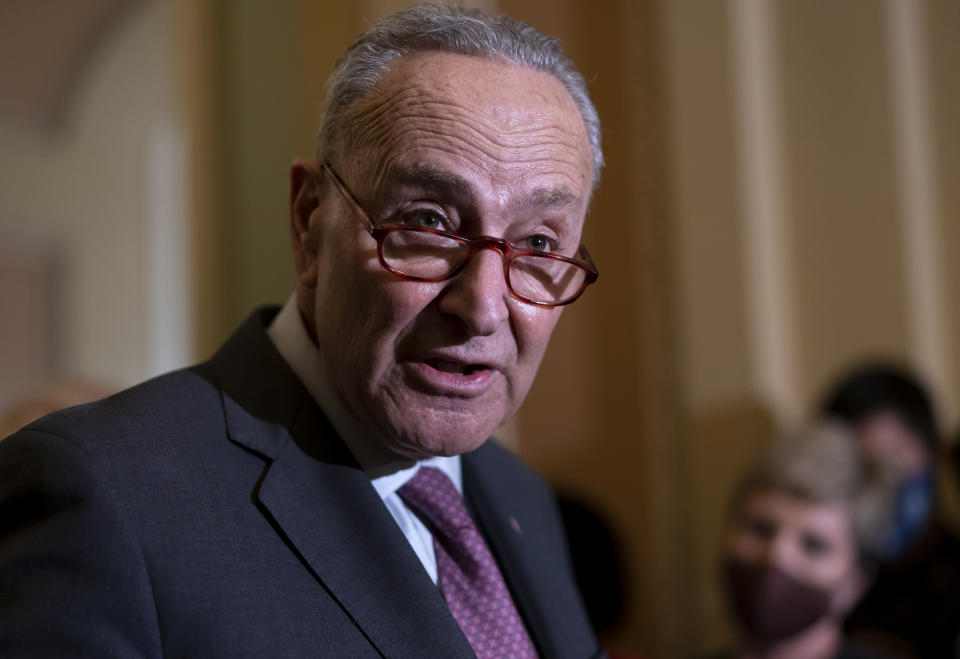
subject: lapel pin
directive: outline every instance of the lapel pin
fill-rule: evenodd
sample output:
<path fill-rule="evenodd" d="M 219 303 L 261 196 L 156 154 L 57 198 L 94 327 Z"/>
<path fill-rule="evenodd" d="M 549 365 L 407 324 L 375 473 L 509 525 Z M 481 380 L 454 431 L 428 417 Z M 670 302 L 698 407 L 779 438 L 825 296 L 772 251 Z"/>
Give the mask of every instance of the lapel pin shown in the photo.
<path fill-rule="evenodd" d="M 518 534 L 522 534 L 521 526 L 516 517 L 510 515 L 509 520 L 510 524 L 514 530 Z"/>

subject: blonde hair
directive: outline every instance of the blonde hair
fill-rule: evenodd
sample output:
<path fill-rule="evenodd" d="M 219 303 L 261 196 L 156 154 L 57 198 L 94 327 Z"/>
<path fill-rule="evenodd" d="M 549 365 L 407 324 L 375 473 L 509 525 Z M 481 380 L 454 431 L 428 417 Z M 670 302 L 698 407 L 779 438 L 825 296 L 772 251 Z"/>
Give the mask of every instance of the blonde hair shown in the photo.
<path fill-rule="evenodd" d="M 851 513 L 851 523 L 862 559 L 872 559 L 876 555 L 884 532 L 890 523 L 894 486 L 893 476 L 880 465 L 866 462 L 860 455 L 852 432 L 840 422 L 830 420 L 817 423 L 780 437 L 754 464 L 741 481 L 732 501 L 731 514 L 740 510 L 748 496 L 761 492 L 780 492 L 812 504 L 831 503 L 846 503 Z"/>

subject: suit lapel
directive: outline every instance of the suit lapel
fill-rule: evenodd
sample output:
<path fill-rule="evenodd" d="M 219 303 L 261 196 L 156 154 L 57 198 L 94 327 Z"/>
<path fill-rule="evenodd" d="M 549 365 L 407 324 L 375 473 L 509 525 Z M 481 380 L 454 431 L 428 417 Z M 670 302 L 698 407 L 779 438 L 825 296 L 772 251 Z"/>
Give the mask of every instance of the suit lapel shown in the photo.
<path fill-rule="evenodd" d="M 357 467 L 336 459 L 305 454 L 295 440 L 286 444 L 269 469 L 256 496 L 312 570 L 384 656 L 472 656 L 471 651 L 437 588 L 430 579 L 364 473 Z M 309 421 L 297 425 L 295 435 L 309 429 L 329 438 L 331 430 Z"/>
<path fill-rule="evenodd" d="M 259 332 L 249 332 L 250 321 L 214 359 L 230 438 L 268 458 L 267 467 L 258 484 L 251 483 L 255 498 L 313 574 L 319 579 L 383 656 L 422 656 L 473 657 L 472 651 L 441 596 L 365 475 L 312 399 L 263 333 L 264 320 L 259 322 Z"/>

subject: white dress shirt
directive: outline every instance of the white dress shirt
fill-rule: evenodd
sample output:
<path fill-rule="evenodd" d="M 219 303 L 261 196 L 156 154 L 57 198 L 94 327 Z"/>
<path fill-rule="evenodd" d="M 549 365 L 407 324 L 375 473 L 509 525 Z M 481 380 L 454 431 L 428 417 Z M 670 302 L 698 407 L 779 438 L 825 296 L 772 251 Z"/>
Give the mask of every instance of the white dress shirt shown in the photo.
<path fill-rule="evenodd" d="M 432 535 L 420 519 L 403 501 L 397 493 L 398 489 L 410 479 L 423 464 L 441 469 L 451 480 L 458 491 L 462 494 L 462 476 L 459 456 L 435 457 L 420 461 L 404 460 L 389 452 L 380 438 L 360 424 L 344 405 L 328 378 L 319 352 L 307 333 L 293 293 L 268 328 L 268 334 L 282 356 L 317 403 L 364 471 L 433 581 L 437 583 L 437 568 Z"/>

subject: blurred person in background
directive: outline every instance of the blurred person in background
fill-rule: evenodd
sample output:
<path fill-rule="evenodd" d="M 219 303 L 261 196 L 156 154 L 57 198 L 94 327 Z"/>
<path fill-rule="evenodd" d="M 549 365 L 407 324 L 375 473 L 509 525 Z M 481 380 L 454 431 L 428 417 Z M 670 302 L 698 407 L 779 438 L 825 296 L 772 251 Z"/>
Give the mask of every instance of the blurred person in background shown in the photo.
<path fill-rule="evenodd" d="M 825 415 L 841 419 L 853 430 L 856 445 L 867 460 L 884 467 L 895 479 L 896 489 L 890 522 L 882 538 L 879 569 L 873 586 L 848 621 L 848 630 L 859 635 L 895 636 L 905 640 L 923 658 L 957 657 L 960 640 L 960 541 L 950 528 L 938 502 L 938 472 L 942 452 L 936 414 L 929 394 L 918 378 L 906 369 L 892 363 L 867 363 L 852 370 L 838 380 L 823 399 L 820 410 Z"/>
<path fill-rule="evenodd" d="M 845 428 L 839 424 L 823 423 L 778 441 L 746 472 L 733 496 L 723 538 L 722 580 L 737 634 L 734 649 L 717 655 L 715 659 L 846 659 L 900 656 L 876 647 L 857 644 L 844 636 L 843 621 L 870 585 L 873 556 L 886 523 L 890 485 L 882 472 L 870 469 L 858 455 Z"/>

